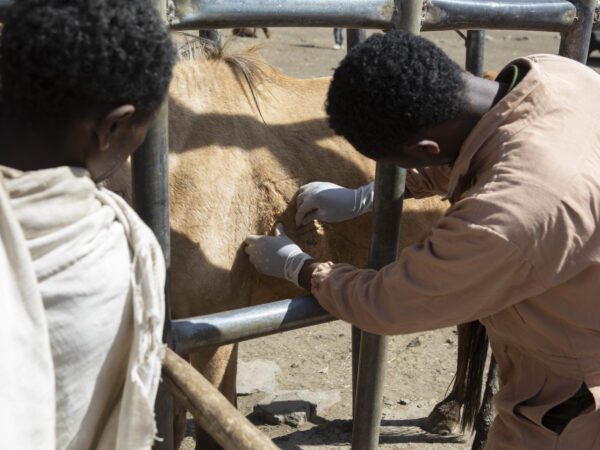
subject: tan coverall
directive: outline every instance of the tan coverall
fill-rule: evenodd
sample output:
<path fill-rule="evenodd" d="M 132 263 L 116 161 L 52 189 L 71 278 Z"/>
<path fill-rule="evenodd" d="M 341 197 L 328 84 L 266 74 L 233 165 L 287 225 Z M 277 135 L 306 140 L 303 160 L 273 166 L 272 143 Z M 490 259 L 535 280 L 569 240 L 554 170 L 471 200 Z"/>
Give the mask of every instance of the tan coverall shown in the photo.
<path fill-rule="evenodd" d="M 406 185 L 416 197 L 442 193 L 455 201 L 424 243 L 404 249 L 398 260 L 378 271 L 359 269 L 344 264 L 320 263 L 312 277 L 312 291 L 323 307 L 334 315 L 368 331 L 380 334 L 410 333 L 478 320 L 485 325 L 499 368 L 500 390 L 494 399 L 499 413 L 490 431 L 487 449 L 581 449 L 600 448 L 600 370 L 600 166 L 600 75 L 578 62 L 552 55 L 535 55 L 512 62 L 528 69 L 527 75 L 479 121 L 464 143 L 452 168 L 441 167 L 409 172 Z M 571 421 L 559 436 L 542 425 L 542 417 L 548 410 L 572 396 L 584 381 L 597 403 Z"/>

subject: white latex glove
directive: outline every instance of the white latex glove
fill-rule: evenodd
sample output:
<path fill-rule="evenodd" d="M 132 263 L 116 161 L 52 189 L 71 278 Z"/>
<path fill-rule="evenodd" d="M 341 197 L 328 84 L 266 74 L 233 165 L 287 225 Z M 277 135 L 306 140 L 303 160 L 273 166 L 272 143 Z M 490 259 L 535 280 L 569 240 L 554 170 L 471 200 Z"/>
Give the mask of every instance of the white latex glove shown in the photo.
<path fill-rule="evenodd" d="M 374 181 L 357 189 L 348 189 L 329 182 L 312 182 L 300 187 L 297 203 L 296 225 L 304 225 L 315 219 L 330 223 L 348 220 L 363 214 L 371 210 L 373 205 L 374 185 Z"/>
<path fill-rule="evenodd" d="M 245 252 L 249 255 L 249 259 L 259 272 L 272 276 L 286 279 L 299 286 L 298 281 L 298 275 L 305 261 L 312 259 L 311 256 L 305 253 L 290 239 L 286 235 L 284 229 L 283 224 L 276 224 L 275 236 L 248 235 L 245 240 L 246 245 Z"/>

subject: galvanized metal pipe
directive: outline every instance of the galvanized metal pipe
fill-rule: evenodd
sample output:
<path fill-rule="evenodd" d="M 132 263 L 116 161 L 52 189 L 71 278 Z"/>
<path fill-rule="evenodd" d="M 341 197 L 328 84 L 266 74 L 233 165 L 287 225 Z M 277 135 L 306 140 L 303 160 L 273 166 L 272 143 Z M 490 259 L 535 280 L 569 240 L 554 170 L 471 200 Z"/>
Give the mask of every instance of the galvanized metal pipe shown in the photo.
<path fill-rule="evenodd" d="M 424 5 L 424 11 L 422 31 L 461 29 L 499 29 L 557 31 L 563 31 L 569 28 L 575 19 L 576 9 L 574 5 L 567 1 L 559 0 L 539 0 L 535 1 L 519 0 L 425 0 Z"/>
<path fill-rule="evenodd" d="M 384 383 L 387 345 L 388 338 L 363 331 L 360 340 L 360 352 L 353 421 L 352 450 L 374 450 L 378 448 Z M 379 269 L 397 259 L 400 225 L 405 185 L 406 171 L 392 164 L 385 164 L 378 162 L 376 166 L 375 189 L 373 215 L 373 224 L 368 264 L 370 268 Z M 421 27 L 421 0 L 396 0 L 393 25 L 397 28 L 418 34 Z"/>
<path fill-rule="evenodd" d="M 356 29 L 349 28 L 347 31 L 347 53 L 355 46 L 366 39 L 366 29 Z"/>
<path fill-rule="evenodd" d="M 577 19 L 569 30 L 561 34 L 561 41 L 559 49 L 559 55 L 571 58 L 585 64 L 587 60 L 589 46 L 594 18 L 596 4 L 596 0 L 578 0 L 576 1 L 578 15 Z"/>
<path fill-rule="evenodd" d="M 484 48 L 485 31 L 481 30 L 470 30 L 467 32 L 466 45 L 466 58 L 465 69 L 469 72 L 479 77 L 483 76 Z"/>
<path fill-rule="evenodd" d="M 190 353 L 206 347 L 218 346 L 286 331 L 336 320 L 320 306 L 315 298 L 311 296 L 306 296 L 291 299 L 282 300 L 257 306 L 242 308 L 215 314 L 177 320 L 172 321 L 172 327 L 175 338 L 175 352 L 182 354 Z"/>
<path fill-rule="evenodd" d="M 165 102 L 150 129 L 143 144 L 134 154 L 132 160 L 132 170 L 134 201 L 135 208 L 138 214 L 153 231 L 162 249 L 168 272 L 170 267 L 170 235 L 169 212 L 168 173 L 168 108 Z M 167 288 L 165 293 L 166 301 L 166 315 L 163 339 L 169 343 L 170 320 L 171 314 L 169 292 Z"/>
<path fill-rule="evenodd" d="M 153 231 L 164 253 L 167 272 L 165 290 L 165 322 L 163 330 L 163 341 L 167 343 L 169 347 L 173 347 L 170 318 L 171 314 L 169 289 L 170 259 L 170 242 L 168 180 L 168 166 L 167 105 L 164 103 L 159 114 L 151 127 L 143 144 L 134 154 L 132 160 L 132 167 L 134 203 L 137 212 L 144 221 Z M 156 418 L 158 433 L 162 440 L 156 441 L 153 450 L 173 450 L 174 446 L 173 425 L 173 402 L 171 394 L 160 384 L 155 403 Z"/>
<path fill-rule="evenodd" d="M 388 337 L 362 331 L 360 338 L 360 351 L 354 403 L 352 450 L 374 450 L 378 448 L 386 357 Z M 405 170 L 389 164 L 377 163 L 376 168 L 374 207 L 373 212 L 373 226 L 368 264 L 370 268 L 379 269 L 397 258 L 397 251 L 399 243 L 399 231 L 402 208 L 402 197 L 405 185 Z"/>
<path fill-rule="evenodd" d="M 353 418 L 354 416 L 355 398 L 357 382 L 360 348 L 360 341 L 362 330 L 355 326 L 351 326 L 352 365 L 352 395 Z M 362 29 L 347 29 L 347 52 L 350 52 L 353 47 L 366 39 L 366 30 Z"/>
<path fill-rule="evenodd" d="M 258 26 L 265 27 L 273 26 L 316 27 L 342 26 L 352 28 L 383 28 L 389 25 L 393 10 L 393 2 L 389 0 L 320 0 L 316 1 L 292 0 L 174 0 L 174 12 L 170 17 L 170 25 L 176 29 L 219 28 Z"/>
<path fill-rule="evenodd" d="M 153 231 L 163 251 L 167 271 L 165 291 L 165 323 L 163 331 L 163 340 L 172 348 L 171 328 L 170 323 L 171 313 L 169 292 L 170 250 L 169 202 L 168 187 L 168 108 L 166 100 L 150 129 L 143 144 L 134 154 L 132 158 L 132 171 L 134 203 L 137 212 L 144 221 Z M 173 450 L 174 446 L 173 425 L 173 402 L 171 394 L 160 384 L 158 391 L 155 405 L 158 434 L 163 440 L 156 442 L 153 448 L 157 450 Z M 158 10 L 164 20 L 166 20 L 166 0 L 151 0 L 151 5 Z"/>
<path fill-rule="evenodd" d="M 385 29 L 394 26 L 394 0 L 323 0 L 307 2 L 300 0 L 175 0 L 173 12 L 169 18 L 171 26 L 176 29 L 219 28 L 253 26 L 336 27 Z M 557 31 L 567 31 L 573 23 L 577 13 L 574 5 L 567 0 L 501 0 L 426 0 L 422 13 L 422 31 L 460 29 L 507 29 Z"/>
<path fill-rule="evenodd" d="M 174 0 L 174 9 L 169 17 L 169 24 L 176 29 L 202 29 L 259 26 L 284 27 L 288 26 L 325 27 L 341 27 L 383 29 L 391 27 L 393 11 L 393 0 L 324 0 L 309 2 L 302 0 Z M 566 0 L 521 1 L 517 0 L 427 0 L 423 13 L 423 31 L 435 31 L 455 29 L 507 29 L 550 31 L 566 32 L 575 20 L 576 8 Z M 599 29 L 600 6 L 596 5 L 593 29 Z M 5 9 L 14 0 L 0 0 L 0 22 Z"/>

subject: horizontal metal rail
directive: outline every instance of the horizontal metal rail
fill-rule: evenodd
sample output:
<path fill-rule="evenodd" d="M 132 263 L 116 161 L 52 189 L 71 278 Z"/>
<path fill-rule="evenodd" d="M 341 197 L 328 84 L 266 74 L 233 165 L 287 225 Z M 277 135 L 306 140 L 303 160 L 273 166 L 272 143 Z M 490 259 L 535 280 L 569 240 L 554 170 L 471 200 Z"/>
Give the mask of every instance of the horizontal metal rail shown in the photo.
<path fill-rule="evenodd" d="M 169 25 L 174 29 L 212 29 L 253 26 L 289 27 L 338 27 L 380 29 L 391 28 L 394 12 L 394 0 L 186 0 L 174 0 L 168 15 Z M 433 31 L 457 29 L 490 29 L 550 31 L 565 32 L 573 25 L 578 12 L 574 4 L 564 0 L 426 0 L 423 5 L 422 20 L 422 31 Z M 599 29 L 600 5 L 596 5 L 593 29 Z M 0 0 L 0 22 L 6 7 L 14 0 Z"/>
<path fill-rule="evenodd" d="M 203 348 L 227 344 L 264 336 L 281 332 L 337 320 L 321 307 L 313 296 L 305 296 L 285 300 L 208 315 L 176 320 L 172 321 L 172 331 L 174 335 L 175 351 L 180 354 L 186 354 Z"/>
<path fill-rule="evenodd" d="M 220 28 L 254 26 L 292 27 L 338 27 L 384 29 L 391 27 L 395 8 L 392 0 L 185 0 L 175 0 L 169 19 L 170 26 L 176 29 Z M 497 29 L 516 30 L 565 31 L 574 24 L 578 11 L 571 2 L 563 0 L 426 0 L 423 5 L 422 31 L 461 29 Z"/>
<path fill-rule="evenodd" d="M 556 0 L 530 1 L 516 0 L 425 0 L 423 9 L 422 31 L 462 29 L 483 29 L 564 31 L 572 25 L 577 15 L 577 11 L 574 5 L 568 1 Z"/>
<path fill-rule="evenodd" d="M 394 8 L 393 0 L 234 0 L 175 0 L 173 15 L 168 17 L 171 28 L 180 29 L 244 27 L 248 26 L 283 27 L 287 26 L 298 27 L 319 27 L 342 26 L 353 28 L 389 28 Z"/>

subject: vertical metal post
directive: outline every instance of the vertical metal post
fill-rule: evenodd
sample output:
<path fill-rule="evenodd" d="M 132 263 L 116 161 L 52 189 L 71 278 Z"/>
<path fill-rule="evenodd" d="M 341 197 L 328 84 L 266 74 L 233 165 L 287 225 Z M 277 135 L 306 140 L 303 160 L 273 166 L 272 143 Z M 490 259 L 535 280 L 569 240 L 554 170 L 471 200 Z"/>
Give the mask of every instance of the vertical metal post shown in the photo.
<path fill-rule="evenodd" d="M 166 100 L 151 127 L 142 146 L 134 154 L 132 160 L 132 170 L 134 201 L 135 207 L 139 215 L 155 234 L 164 254 L 167 271 L 165 290 L 165 323 L 163 331 L 163 341 L 173 348 L 171 329 L 171 313 L 169 293 L 170 249 L 169 204 L 168 185 L 168 108 Z M 173 432 L 173 405 L 172 396 L 160 385 L 155 405 L 158 435 L 162 438 L 162 442 L 157 442 L 153 448 L 164 450 L 170 450 L 174 449 Z M 166 12 L 167 2 L 163 0 L 151 0 L 152 6 L 158 9 L 162 18 L 166 21 Z"/>
<path fill-rule="evenodd" d="M 594 18 L 596 0 L 579 0 L 575 2 L 577 9 L 577 17 L 570 29 L 567 32 L 561 33 L 561 40 L 559 50 L 560 55 L 573 59 L 585 64 L 586 63 Z"/>
<path fill-rule="evenodd" d="M 354 417 L 355 400 L 358 370 L 360 345 L 360 339 L 362 331 L 358 327 L 352 326 L 351 329 L 352 355 L 352 392 L 353 396 L 352 400 L 353 404 L 352 413 Z M 366 29 L 347 29 L 347 52 L 350 52 L 352 48 L 362 42 L 366 39 Z"/>
<path fill-rule="evenodd" d="M 351 48 L 362 42 L 366 39 L 366 29 L 347 29 L 347 52 L 351 51 Z"/>
<path fill-rule="evenodd" d="M 483 76 L 484 48 L 485 31 L 481 30 L 467 30 L 466 49 L 466 61 L 465 66 L 466 70 L 476 76 L 481 77 Z"/>
<path fill-rule="evenodd" d="M 386 357 L 387 337 L 372 334 L 363 331 L 361 335 L 359 363 L 355 401 L 355 412 L 353 418 L 352 450 L 374 450 L 378 448 Z M 402 196 L 404 192 L 406 171 L 391 164 L 383 164 L 378 162 L 376 168 L 373 225 L 368 267 L 378 269 L 396 259 L 399 242 L 399 232 L 402 209 Z M 422 0 L 395 0 L 395 9 L 392 21 L 394 27 L 418 34 L 421 27 Z"/>
<path fill-rule="evenodd" d="M 373 450 L 378 448 L 381 413 L 385 373 L 386 353 L 388 337 L 362 331 L 360 340 L 359 364 L 354 405 L 352 449 L 365 449 Z M 369 268 L 379 269 L 396 259 L 399 240 L 399 232 L 402 208 L 402 196 L 404 192 L 406 171 L 394 165 L 377 163 L 376 170 L 373 226 L 369 256 Z"/>

